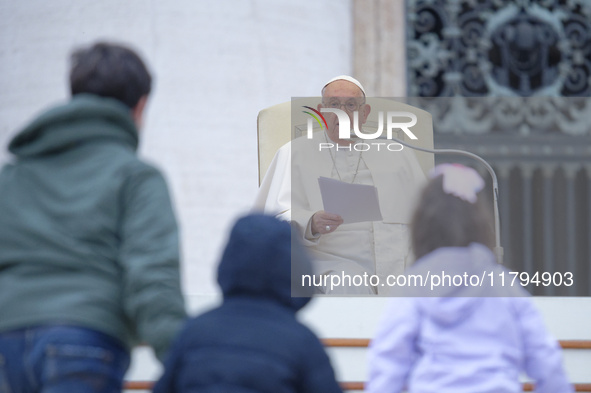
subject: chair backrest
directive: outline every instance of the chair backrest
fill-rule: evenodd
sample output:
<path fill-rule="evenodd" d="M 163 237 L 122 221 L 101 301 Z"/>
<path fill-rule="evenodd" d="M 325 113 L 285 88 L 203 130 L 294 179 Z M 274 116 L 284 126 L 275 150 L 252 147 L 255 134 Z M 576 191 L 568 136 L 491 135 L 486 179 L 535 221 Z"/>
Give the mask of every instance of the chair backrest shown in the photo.
<path fill-rule="evenodd" d="M 310 97 L 308 98 L 299 98 L 264 109 L 259 112 L 257 120 L 259 181 L 260 184 L 277 150 L 286 143 L 302 135 L 307 129 L 307 122 L 311 117 L 305 113 L 303 106 L 309 106 L 315 109 L 322 98 L 318 97 Z M 364 128 L 369 132 L 378 128 L 378 113 L 383 112 L 384 116 L 388 111 L 411 112 L 417 116 L 417 124 L 410 129 L 419 139 L 411 140 L 404 132 L 399 131 L 396 137 L 409 143 L 424 148 L 433 148 L 433 132 L 432 117 L 428 112 L 413 106 L 392 99 L 368 97 L 367 102 L 371 107 L 371 111 Z M 432 154 L 417 151 L 416 156 L 423 170 L 426 174 L 434 165 L 434 159 Z"/>

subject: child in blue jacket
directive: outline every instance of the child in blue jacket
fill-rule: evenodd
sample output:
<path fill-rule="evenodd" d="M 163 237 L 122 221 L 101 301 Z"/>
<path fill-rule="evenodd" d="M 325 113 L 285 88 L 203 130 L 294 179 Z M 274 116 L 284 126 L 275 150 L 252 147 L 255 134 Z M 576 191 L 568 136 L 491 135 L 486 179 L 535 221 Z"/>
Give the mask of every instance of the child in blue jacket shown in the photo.
<path fill-rule="evenodd" d="M 218 269 L 218 281 L 224 296 L 223 305 L 189 321 L 178 338 L 165 364 L 165 372 L 154 388 L 154 393 L 211 393 L 216 392 L 251 393 L 341 393 L 329 360 L 319 339 L 306 327 L 296 320 L 296 312 L 308 303 L 309 297 L 291 297 L 292 272 L 297 281 L 298 274 L 311 272 L 310 261 L 298 244 L 292 241 L 290 225 L 270 216 L 255 214 L 238 220 L 232 231 Z"/>

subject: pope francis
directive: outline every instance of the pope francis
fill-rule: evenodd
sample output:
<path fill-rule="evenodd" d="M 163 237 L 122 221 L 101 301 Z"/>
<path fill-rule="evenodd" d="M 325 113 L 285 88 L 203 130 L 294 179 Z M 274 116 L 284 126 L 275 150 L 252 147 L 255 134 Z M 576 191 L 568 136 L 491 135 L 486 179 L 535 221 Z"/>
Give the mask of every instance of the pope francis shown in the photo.
<path fill-rule="evenodd" d="M 310 282 L 319 293 L 342 295 L 356 295 L 387 294 L 389 290 L 388 277 L 402 273 L 411 260 L 408 231 L 407 227 L 415 200 L 426 179 L 413 151 L 407 148 L 394 151 L 385 148 L 376 149 L 377 143 L 370 144 L 358 139 L 339 139 L 339 117 L 333 113 L 323 112 L 327 129 L 313 133 L 312 139 L 305 135 L 295 139 L 280 148 L 276 154 L 262 182 L 255 204 L 256 209 L 261 210 L 297 224 L 303 236 L 302 241 L 308 248 L 314 260 L 315 277 Z M 318 181 L 318 177 L 327 177 L 346 183 L 376 186 L 382 220 L 346 223 L 340 215 L 325 211 Z M 352 129 L 356 120 L 361 131 L 372 108 L 367 104 L 364 87 L 355 79 L 344 75 L 332 79 L 322 88 L 322 101 L 317 107 L 319 113 L 323 108 L 340 109 L 347 113 Z"/>

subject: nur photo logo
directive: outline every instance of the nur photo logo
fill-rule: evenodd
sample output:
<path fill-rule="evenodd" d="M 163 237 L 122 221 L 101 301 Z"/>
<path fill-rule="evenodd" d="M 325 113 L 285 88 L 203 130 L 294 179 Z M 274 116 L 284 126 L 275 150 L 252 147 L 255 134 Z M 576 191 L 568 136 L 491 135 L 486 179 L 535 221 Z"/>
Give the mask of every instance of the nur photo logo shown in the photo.
<path fill-rule="evenodd" d="M 335 108 L 321 108 L 317 110 L 309 106 L 303 106 L 306 110 L 302 111 L 310 116 L 307 122 L 307 138 L 312 140 L 314 131 L 314 119 L 322 130 L 328 130 L 328 122 L 322 113 L 332 113 L 336 115 L 338 119 L 338 138 L 342 140 L 360 139 L 369 141 L 378 139 L 393 140 L 393 130 L 400 130 L 406 134 L 411 140 L 418 140 L 417 136 L 410 129 L 417 124 L 417 117 L 414 113 L 403 111 L 390 111 L 386 112 L 385 117 L 383 111 L 378 112 L 378 125 L 376 130 L 372 132 L 368 132 L 360 129 L 359 115 L 359 111 L 352 111 L 353 121 L 351 122 L 350 116 L 347 111 Z M 357 143 L 354 147 L 355 150 L 364 151 L 368 150 L 375 145 L 379 151 L 380 147 L 387 144 L 384 142 L 374 142 L 372 143 Z M 397 143 L 393 143 L 386 146 L 390 151 L 399 151 L 403 149 L 403 146 Z M 319 150 L 335 147 L 333 143 L 328 142 L 319 144 Z M 395 150 L 390 145 L 396 145 Z"/>

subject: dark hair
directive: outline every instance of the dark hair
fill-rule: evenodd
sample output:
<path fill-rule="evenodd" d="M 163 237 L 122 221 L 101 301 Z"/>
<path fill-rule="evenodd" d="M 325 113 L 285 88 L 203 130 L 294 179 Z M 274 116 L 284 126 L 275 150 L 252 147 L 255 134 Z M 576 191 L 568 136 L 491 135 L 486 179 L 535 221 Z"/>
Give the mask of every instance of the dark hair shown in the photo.
<path fill-rule="evenodd" d="M 414 213 L 411 225 L 411 241 L 416 260 L 441 247 L 464 247 L 474 242 L 480 243 L 492 249 L 493 245 L 494 233 L 491 226 L 492 217 L 487 199 L 483 192 L 478 193 L 477 202 L 473 204 L 443 191 L 443 176 L 438 176 L 430 181 L 423 191 L 418 205 Z"/>
<path fill-rule="evenodd" d="M 151 76 L 142 60 L 134 51 L 121 45 L 99 42 L 87 48 L 82 48 L 73 52 L 71 56 L 70 85 L 72 95 L 87 93 L 116 99 L 133 109 L 138 103 L 141 97 L 149 94 L 151 89 Z"/>

